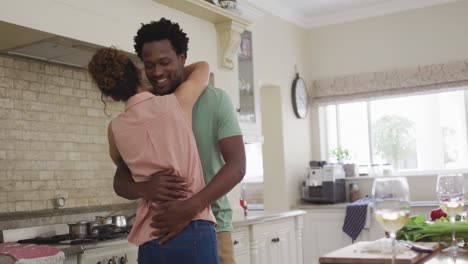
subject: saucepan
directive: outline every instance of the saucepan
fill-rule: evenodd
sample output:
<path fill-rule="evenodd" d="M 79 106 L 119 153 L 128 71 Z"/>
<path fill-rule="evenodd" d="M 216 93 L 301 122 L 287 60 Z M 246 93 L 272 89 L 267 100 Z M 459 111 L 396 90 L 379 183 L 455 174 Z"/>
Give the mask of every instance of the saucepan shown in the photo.
<path fill-rule="evenodd" d="M 88 230 L 92 230 L 92 227 L 95 222 L 91 222 L 81 221 L 80 222 L 70 223 L 68 223 L 69 230 L 69 234 L 72 239 L 84 239 L 88 237 L 89 237 L 88 232 Z"/>
<path fill-rule="evenodd" d="M 111 228 L 112 230 L 114 226 L 113 224 L 99 224 L 98 222 L 94 221 L 79 221 L 81 222 L 72 223 L 68 223 L 69 229 L 69 234 L 72 240 L 73 239 L 81 239 L 92 238 L 96 237 L 102 232 L 110 232 Z"/>
<path fill-rule="evenodd" d="M 133 218 L 134 218 L 136 214 L 134 214 L 128 217 L 124 215 L 117 215 L 101 216 L 97 216 L 95 217 L 96 221 L 97 222 L 102 225 L 109 224 L 111 224 L 119 228 L 123 228 L 127 227 L 128 221 Z"/>

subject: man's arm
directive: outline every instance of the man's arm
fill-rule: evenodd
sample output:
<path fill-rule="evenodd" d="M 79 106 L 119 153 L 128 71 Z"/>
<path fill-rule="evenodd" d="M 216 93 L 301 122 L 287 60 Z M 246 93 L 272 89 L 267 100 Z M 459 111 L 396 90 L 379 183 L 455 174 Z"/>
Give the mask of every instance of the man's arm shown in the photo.
<path fill-rule="evenodd" d="M 140 198 L 162 202 L 185 198 L 186 196 L 186 180 L 180 177 L 173 177 L 173 170 L 166 170 L 155 174 L 151 176 L 149 181 L 141 182 L 135 182 L 131 176 L 131 172 L 125 163 L 122 161 L 117 165 L 117 169 L 114 178 L 113 186 L 116 194 L 126 199 L 133 200 Z"/>
<path fill-rule="evenodd" d="M 194 206 L 198 207 L 198 212 L 210 205 L 227 193 L 239 183 L 243 178 L 245 174 L 246 166 L 244 143 L 241 135 L 237 136 L 233 136 L 222 139 L 218 141 L 222 155 L 225 161 L 224 165 L 207 185 L 206 187 L 192 197 L 189 202 Z"/>
<path fill-rule="evenodd" d="M 166 235 L 158 242 L 162 244 L 173 238 L 188 225 L 195 215 L 227 193 L 242 180 L 245 174 L 245 151 L 242 136 L 231 136 L 218 141 L 222 155 L 225 161 L 224 165 L 207 185 L 199 192 L 190 198 L 184 201 L 171 201 L 165 204 L 160 205 L 159 209 L 156 210 L 156 216 L 154 216 L 151 226 L 157 230 L 151 234 L 157 236 Z"/>

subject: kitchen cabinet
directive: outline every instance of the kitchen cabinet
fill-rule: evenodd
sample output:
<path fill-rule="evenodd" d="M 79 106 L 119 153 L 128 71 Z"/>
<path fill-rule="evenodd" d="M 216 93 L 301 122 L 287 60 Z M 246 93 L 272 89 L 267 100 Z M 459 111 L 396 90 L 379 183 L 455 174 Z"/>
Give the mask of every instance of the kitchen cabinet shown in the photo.
<path fill-rule="evenodd" d="M 238 51 L 238 84 L 239 104 L 237 108 L 239 116 L 239 122 L 245 138 L 247 142 L 251 141 L 255 142 L 262 141 L 260 121 L 261 121 L 259 103 L 258 88 L 256 89 L 254 74 L 254 64 L 252 32 L 247 30 L 241 34 L 241 42 Z"/>
<path fill-rule="evenodd" d="M 296 241 L 294 225 L 294 218 L 289 218 L 283 220 L 253 225 L 251 227 L 251 264 L 274 264 L 293 263 L 297 263 L 296 245 Z"/>
<path fill-rule="evenodd" d="M 304 211 L 296 210 L 280 213 L 276 213 L 270 214 L 266 212 L 259 212 L 254 216 L 248 216 L 243 219 L 239 220 L 233 222 L 234 228 L 232 235 L 234 246 L 234 251 L 236 263 L 243 264 L 303 264 L 302 252 L 303 248 L 302 239 L 302 230 L 304 226 Z"/>
<path fill-rule="evenodd" d="M 345 217 L 346 207 L 340 208 L 308 210 L 305 216 L 304 225 L 304 263 L 309 263 L 313 264 L 318 263 L 319 256 L 326 254 L 335 250 L 352 244 L 352 240 L 347 234 L 342 231 L 342 227 L 344 222 Z M 367 224 L 356 240 L 359 241 L 364 241 L 369 240 L 369 228 Z"/>
<path fill-rule="evenodd" d="M 250 252 L 249 235 L 249 231 L 247 227 L 242 227 L 233 231 L 232 236 L 234 252 L 234 256 L 236 261 L 236 263 L 249 263 L 250 259 Z"/>

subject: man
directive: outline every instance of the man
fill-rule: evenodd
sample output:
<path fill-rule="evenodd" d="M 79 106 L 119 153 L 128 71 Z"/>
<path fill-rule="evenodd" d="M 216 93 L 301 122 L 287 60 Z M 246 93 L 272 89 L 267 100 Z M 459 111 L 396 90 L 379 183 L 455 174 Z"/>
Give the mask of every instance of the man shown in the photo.
<path fill-rule="evenodd" d="M 170 171 L 153 175 L 149 182 L 135 183 L 131 177 L 129 170 L 123 165 L 118 167 L 114 180 L 114 190 L 118 195 L 128 199 L 136 199 L 141 198 L 164 202 L 154 218 L 152 225 L 159 231 L 152 233 L 157 236 L 165 235 L 161 243 L 168 241 L 180 232 L 192 219 L 195 214 L 210 204 L 217 221 L 217 233 L 219 254 L 221 263 L 234 263 L 233 245 L 231 236 L 232 226 L 232 212 L 226 195 L 235 185 L 241 181 L 245 173 L 245 153 L 242 136 L 233 106 L 225 92 L 209 85 L 197 102 L 193 109 L 192 125 L 203 169 L 206 186 L 203 190 L 187 200 L 180 201 L 185 195 L 184 181 L 177 177 L 172 176 Z M 135 51 L 144 64 L 146 75 L 157 95 L 171 94 L 184 79 L 183 73 L 188 47 L 188 39 L 186 35 L 177 24 L 163 18 L 161 20 L 142 25 L 135 37 Z"/>

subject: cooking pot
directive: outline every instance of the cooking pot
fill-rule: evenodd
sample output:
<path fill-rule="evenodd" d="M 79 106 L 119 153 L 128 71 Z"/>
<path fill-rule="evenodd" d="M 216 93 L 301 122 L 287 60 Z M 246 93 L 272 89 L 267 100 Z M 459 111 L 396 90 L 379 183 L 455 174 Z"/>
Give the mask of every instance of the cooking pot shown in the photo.
<path fill-rule="evenodd" d="M 112 216 L 96 216 L 95 219 L 96 222 L 101 225 L 106 225 L 113 224 L 113 221 Z"/>
<path fill-rule="evenodd" d="M 88 237 L 88 223 L 90 222 L 81 221 L 80 222 L 72 223 L 68 223 L 69 230 L 69 234 L 72 239 L 83 239 Z"/>
<path fill-rule="evenodd" d="M 113 215 L 112 218 L 112 225 L 113 223 L 116 227 L 123 228 L 127 227 L 128 221 L 133 218 L 134 218 L 136 214 L 134 214 L 128 217 L 124 215 Z"/>

